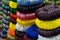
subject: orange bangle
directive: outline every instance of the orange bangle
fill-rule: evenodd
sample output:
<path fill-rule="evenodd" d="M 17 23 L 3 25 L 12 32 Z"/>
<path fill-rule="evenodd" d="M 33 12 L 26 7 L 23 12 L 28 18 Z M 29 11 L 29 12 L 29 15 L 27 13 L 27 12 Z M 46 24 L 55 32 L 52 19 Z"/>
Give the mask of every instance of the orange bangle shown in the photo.
<path fill-rule="evenodd" d="M 15 34 L 15 30 L 14 30 L 10 28 L 9 27 L 8 32 L 9 34 L 14 37 L 17 36 Z"/>

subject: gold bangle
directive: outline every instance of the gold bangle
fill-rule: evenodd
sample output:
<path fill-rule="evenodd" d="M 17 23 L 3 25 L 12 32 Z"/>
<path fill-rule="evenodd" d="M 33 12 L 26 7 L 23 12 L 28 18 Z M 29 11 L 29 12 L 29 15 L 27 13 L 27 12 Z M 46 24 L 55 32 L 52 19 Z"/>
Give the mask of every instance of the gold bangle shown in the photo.
<path fill-rule="evenodd" d="M 18 6 L 17 2 L 10 1 L 9 4 L 10 7 L 13 8 L 17 8 L 17 4 Z"/>
<path fill-rule="evenodd" d="M 55 20 L 49 21 L 45 21 L 39 20 L 37 17 L 36 22 L 36 24 L 39 28 L 49 30 L 54 29 L 60 26 L 60 18 L 59 18 Z"/>
<path fill-rule="evenodd" d="M 30 26 L 34 24 L 35 24 L 35 20 L 37 19 L 27 20 L 21 20 L 17 18 L 17 23 L 23 26 Z"/>
<path fill-rule="evenodd" d="M 16 25 L 11 22 L 10 21 L 9 27 L 14 30 L 16 29 Z"/>

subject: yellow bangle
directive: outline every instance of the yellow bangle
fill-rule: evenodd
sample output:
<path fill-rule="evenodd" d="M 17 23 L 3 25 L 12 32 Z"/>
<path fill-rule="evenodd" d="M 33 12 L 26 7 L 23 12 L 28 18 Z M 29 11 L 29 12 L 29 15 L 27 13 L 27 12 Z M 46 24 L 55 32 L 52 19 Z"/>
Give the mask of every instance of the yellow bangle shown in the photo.
<path fill-rule="evenodd" d="M 10 21 L 9 27 L 14 30 L 16 29 L 16 25 L 11 22 Z"/>
<path fill-rule="evenodd" d="M 37 19 L 27 20 L 21 20 L 17 18 L 17 23 L 23 26 L 30 26 L 34 24 L 35 24 L 35 20 Z"/>
<path fill-rule="evenodd" d="M 54 29 L 60 26 L 60 18 L 58 18 L 58 19 L 50 21 L 44 21 L 37 19 L 36 20 L 36 24 L 39 28 L 49 30 Z"/>
<path fill-rule="evenodd" d="M 17 2 L 10 1 L 9 4 L 10 7 L 13 8 L 17 8 Z"/>

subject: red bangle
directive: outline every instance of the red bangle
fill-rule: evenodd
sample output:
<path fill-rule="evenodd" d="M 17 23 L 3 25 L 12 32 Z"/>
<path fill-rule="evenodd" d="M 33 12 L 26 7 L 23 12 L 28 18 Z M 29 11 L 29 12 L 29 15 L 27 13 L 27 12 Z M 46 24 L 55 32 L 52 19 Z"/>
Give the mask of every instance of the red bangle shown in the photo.
<path fill-rule="evenodd" d="M 15 19 L 17 19 L 17 16 L 12 13 L 10 13 L 10 18 Z"/>
<path fill-rule="evenodd" d="M 24 20 L 28 20 L 35 19 L 36 18 L 35 13 L 27 13 L 25 14 L 20 12 L 16 12 L 18 13 L 16 14 L 19 19 Z"/>

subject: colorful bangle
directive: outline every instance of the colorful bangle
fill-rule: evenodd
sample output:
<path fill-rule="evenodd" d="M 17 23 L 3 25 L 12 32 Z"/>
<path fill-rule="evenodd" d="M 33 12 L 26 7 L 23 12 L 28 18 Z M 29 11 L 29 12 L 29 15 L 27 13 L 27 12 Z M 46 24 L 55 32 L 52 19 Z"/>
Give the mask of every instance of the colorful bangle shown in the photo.
<path fill-rule="evenodd" d="M 17 2 L 17 0 L 11 0 L 9 1 Z"/>
<path fill-rule="evenodd" d="M 10 10 L 10 7 L 9 6 L 2 3 L 2 8 L 6 10 Z"/>
<path fill-rule="evenodd" d="M 17 0 L 17 3 L 21 6 L 30 6 L 38 4 L 41 4 L 42 3 L 43 5 L 44 1 L 45 0 L 31 0 L 33 1 L 29 0 L 30 1 L 26 0 L 21 1 L 23 0 Z"/>
<path fill-rule="evenodd" d="M 12 13 L 10 13 L 10 18 L 11 18 L 16 20 L 17 18 L 17 16 Z"/>
<path fill-rule="evenodd" d="M 20 12 L 16 12 L 18 13 L 16 14 L 19 19 L 24 20 L 28 20 L 35 19 L 36 18 L 35 13 L 27 13 L 25 14 Z"/>
<path fill-rule="evenodd" d="M 22 26 L 17 23 L 16 26 L 16 30 L 21 31 L 22 31 L 22 32 L 27 30 L 30 26 Z"/>
<path fill-rule="evenodd" d="M 15 35 L 18 37 L 23 38 L 23 37 L 25 34 L 25 32 L 23 32 L 15 30 Z"/>
<path fill-rule="evenodd" d="M 21 20 L 17 18 L 17 23 L 24 26 L 30 26 L 34 24 L 35 24 L 35 20 L 37 19 L 27 20 Z"/>
<path fill-rule="evenodd" d="M 9 27 L 14 30 L 16 30 L 16 25 L 11 22 L 10 21 Z"/>
<path fill-rule="evenodd" d="M 14 13 L 15 15 L 16 11 L 18 10 L 10 7 L 10 12 Z"/>
<path fill-rule="evenodd" d="M 14 37 L 17 36 L 15 34 L 15 30 L 10 28 L 9 27 L 8 32 L 9 34 Z"/>
<path fill-rule="evenodd" d="M 17 8 L 17 4 L 18 6 L 17 2 L 10 1 L 9 4 L 10 7 L 13 8 Z"/>
<path fill-rule="evenodd" d="M 51 0 L 45 0 L 45 2 L 47 5 L 52 4 Z M 59 5 L 60 4 L 60 0 L 56 0 L 56 5 Z"/>
<path fill-rule="evenodd" d="M 60 26 L 60 18 L 58 18 L 58 19 L 50 21 L 44 21 L 37 19 L 36 20 L 36 24 L 39 28 L 43 29 L 48 30 L 54 29 Z"/>
<path fill-rule="evenodd" d="M 9 25 L 9 22 L 11 21 L 7 21 L 4 19 L 2 19 L 2 22 L 7 25 Z"/>
<path fill-rule="evenodd" d="M 26 30 L 26 35 L 31 38 L 34 39 L 38 39 L 38 29 L 36 25 L 32 25 L 31 27 Z"/>
<path fill-rule="evenodd" d="M 18 11 L 25 12 L 33 12 L 37 10 L 39 8 L 43 6 L 45 6 L 44 2 L 43 4 L 41 4 L 34 6 L 29 6 L 31 7 L 27 6 L 28 7 L 18 5 L 17 8 Z"/>

